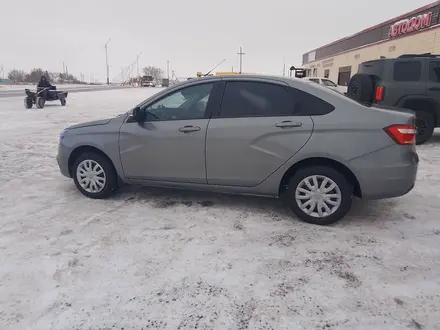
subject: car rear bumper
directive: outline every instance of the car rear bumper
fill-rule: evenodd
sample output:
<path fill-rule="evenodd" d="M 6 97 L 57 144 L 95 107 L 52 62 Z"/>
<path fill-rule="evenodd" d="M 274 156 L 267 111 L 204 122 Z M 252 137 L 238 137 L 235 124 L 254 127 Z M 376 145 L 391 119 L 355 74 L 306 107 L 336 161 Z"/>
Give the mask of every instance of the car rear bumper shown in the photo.
<path fill-rule="evenodd" d="M 359 182 L 363 199 L 383 199 L 403 196 L 412 190 L 415 185 L 417 174 L 419 159 L 414 146 L 405 146 L 395 145 L 355 159 L 350 162 L 351 167 L 356 170 L 356 176 Z"/>

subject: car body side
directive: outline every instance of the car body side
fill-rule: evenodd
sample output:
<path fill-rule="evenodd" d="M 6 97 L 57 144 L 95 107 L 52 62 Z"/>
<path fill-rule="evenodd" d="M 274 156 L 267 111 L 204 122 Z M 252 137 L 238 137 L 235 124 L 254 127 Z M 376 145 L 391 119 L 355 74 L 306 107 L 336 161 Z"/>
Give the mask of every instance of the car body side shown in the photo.
<path fill-rule="evenodd" d="M 63 175 L 71 177 L 72 160 L 82 151 L 95 150 L 109 158 L 122 182 L 164 187 L 179 188 L 265 196 L 279 196 L 286 185 L 288 179 L 298 167 L 312 164 L 328 165 L 335 167 L 351 180 L 358 196 L 367 199 L 375 199 L 395 197 L 403 195 L 413 187 L 417 171 L 418 158 L 413 145 L 398 145 L 381 129 L 393 124 L 407 124 L 411 116 L 407 113 L 392 112 L 374 107 L 368 108 L 338 93 L 313 83 L 304 82 L 297 79 L 270 77 L 235 77 L 201 78 L 205 81 L 235 81 L 239 80 L 250 81 L 263 81 L 292 87 L 322 99 L 335 107 L 334 111 L 322 116 L 309 116 L 313 123 L 309 138 L 300 149 L 258 184 L 251 187 L 224 185 L 129 179 L 124 172 L 119 149 L 120 130 L 130 117 L 129 113 L 119 116 L 108 121 L 78 125 L 73 129 L 66 130 L 61 138 L 57 159 Z M 199 78 L 185 83 L 174 85 L 146 100 L 142 104 L 152 103 L 168 94 L 190 85 L 199 83 Z M 209 123 L 205 134 L 209 139 Z"/>

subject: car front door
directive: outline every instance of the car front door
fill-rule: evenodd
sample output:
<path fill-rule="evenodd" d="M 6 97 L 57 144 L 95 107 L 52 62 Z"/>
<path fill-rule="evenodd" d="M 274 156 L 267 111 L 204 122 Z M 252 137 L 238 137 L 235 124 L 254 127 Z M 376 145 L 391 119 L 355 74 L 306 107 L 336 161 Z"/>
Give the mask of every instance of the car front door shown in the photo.
<path fill-rule="evenodd" d="M 283 83 L 252 80 L 233 80 L 226 81 L 220 112 L 211 119 L 208 128 L 206 147 L 207 184 L 216 185 L 251 187 L 256 186 L 263 181 L 298 152 L 307 142 L 313 132 L 313 122 L 310 116 L 295 116 L 294 98 L 290 87 Z"/>
<path fill-rule="evenodd" d="M 215 83 L 209 82 L 195 84 L 173 91 L 158 100 L 140 106 L 146 117 L 145 122 L 138 123 L 129 117 L 121 127 L 119 140 L 120 156 L 125 176 L 129 179 L 192 183 L 206 183 L 205 152 L 205 145 L 206 131 L 209 120 L 210 110 Z"/>
<path fill-rule="evenodd" d="M 429 68 L 429 79 L 427 85 L 427 95 L 433 99 L 439 101 L 440 101 L 440 61 L 436 60 L 438 61 L 432 60 L 434 61 L 430 61 Z"/>

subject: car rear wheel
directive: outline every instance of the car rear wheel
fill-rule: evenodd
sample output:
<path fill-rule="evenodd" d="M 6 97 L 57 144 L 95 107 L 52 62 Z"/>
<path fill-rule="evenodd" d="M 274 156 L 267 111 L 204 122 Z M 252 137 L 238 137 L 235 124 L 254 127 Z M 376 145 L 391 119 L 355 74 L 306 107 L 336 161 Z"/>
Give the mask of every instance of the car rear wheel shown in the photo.
<path fill-rule="evenodd" d="M 351 208 L 353 192 L 353 187 L 343 175 L 331 167 L 317 166 L 313 166 L 305 168 L 299 169 L 290 180 L 287 191 L 288 202 L 292 210 L 301 220 L 312 224 L 323 225 L 329 225 L 339 220 L 345 216 Z"/>
<path fill-rule="evenodd" d="M 117 174 L 111 162 L 105 157 L 97 153 L 92 152 L 88 152 L 79 156 L 74 163 L 72 175 L 76 186 L 81 193 L 89 198 L 98 199 L 108 198 L 117 188 Z"/>
<path fill-rule="evenodd" d="M 435 125 L 434 121 L 434 117 L 429 113 L 425 111 L 416 111 L 416 123 L 417 131 L 416 140 L 416 144 L 419 145 L 424 143 L 430 139 L 434 131 L 434 127 Z"/>
<path fill-rule="evenodd" d="M 65 106 L 67 102 L 66 103 L 66 98 L 65 97 L 61 97 L 60 100 L 61 105 L 64 106 Z"/>

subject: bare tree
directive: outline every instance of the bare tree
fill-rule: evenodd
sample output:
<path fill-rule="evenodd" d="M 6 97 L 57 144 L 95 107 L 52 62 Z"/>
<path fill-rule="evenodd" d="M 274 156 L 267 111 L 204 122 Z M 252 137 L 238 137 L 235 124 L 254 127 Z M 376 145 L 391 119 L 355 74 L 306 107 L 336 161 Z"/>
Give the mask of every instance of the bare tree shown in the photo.
<path fill-rule="evenodd" d="M 48 72 L 47 75 L 49 77 L 47 77 L 49 81 L 53 82 L 57 81 L 57 80 L 59 77 L 59 73 L 57 72 Z"/>
<path fill-rule="evenodd" d="M 164 71 L 160 68 L 152 66 L 148 66 L 144 68 L 143 67 L 143 71 L 144 75 L 152 76 L 157 82 L 160 82 L 162 79 L 164 75 Z"/>
<path fill-rule="evenodd" d="M 8 79 L 12 81 L 13 83 L 24 82 L 26 74 L 23 70 L 12 69 L 8 74 Z"/>
<path fill-rule="evenodd" d="M 35 68 L 31 70 L 31 72 L 25 77 L 26 82 L 33 83 L 37 83 L 44 74 L 45 76 L 45 71 L 44 71 L 40 68 Z"/>

